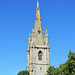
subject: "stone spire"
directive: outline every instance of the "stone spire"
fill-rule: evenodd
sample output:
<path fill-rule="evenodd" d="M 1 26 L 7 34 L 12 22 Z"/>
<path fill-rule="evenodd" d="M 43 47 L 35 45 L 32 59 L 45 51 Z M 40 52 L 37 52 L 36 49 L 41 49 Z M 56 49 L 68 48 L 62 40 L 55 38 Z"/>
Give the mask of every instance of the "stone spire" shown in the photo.
<path fill-rule="evenodd" d="M 46 27 L 45 37 L 48 37 L 48 34 L 47 29 Z"/>
<path fill-rule="evenodd" d="M 29 31 L 29 33 L 29 38 L 31 35 Z"/>
<path fill-rule="evenodd" d="M 39 4 L 38 0 L 37 1 L 37 8 L 39 8 Z"/>
<path fill-rule="evenodd" d="M 48 34 L 47 29 L 46 27 L 45 38 L 45 44 L 48 45 Z"/>
<path fill-rule="evenodd" d="M 37 45 L 38 44 L 44 44 L 44 38 L 42 26 L 41 21 L 40 10 L 39 5 L 39 1 L 37 0 L 36 15 L 35 18 L 35 22 L 34 29 L 33 29 L 35 36 Z"/>
<path fill-rule="evenodd" d="M 35 24 L 34 28 L 36 29 L 34 30 L 42 30 L 41 21 L 40 10 L 39 5 L 39 1 L 37 0 L 37 4 L 36 11 Z"/>

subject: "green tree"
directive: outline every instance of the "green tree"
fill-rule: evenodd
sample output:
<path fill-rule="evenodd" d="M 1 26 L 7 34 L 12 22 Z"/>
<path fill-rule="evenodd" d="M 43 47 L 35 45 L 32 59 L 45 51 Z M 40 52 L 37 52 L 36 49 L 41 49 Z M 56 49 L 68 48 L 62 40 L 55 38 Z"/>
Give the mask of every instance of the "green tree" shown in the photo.
<path fill-rule="evenodd" d="M 68 63 L 69 73 L 71 74 L 75 74 L 75 53 L 70 51 L 68 57 Z"/>
<path fill-rule="evenodd" d="M 48 69 L 47 74 L 45 75 L 55 75 L 56 71 L 54 67 L 55 66 L 50 66 Z"/>
<path fill-rule="evenodd" d="M 68 60 L 64 63 L 59 66 L 59 67 L 55 69 L 54 66 L 50 66 L 48 70 L 47 75 L 75 75 L 75 53 L 70 51 L 68 56 Z"/>
<path fill-rule="evenodd" d="M 26 69 L 26 71 L 21 71 L 16 75 L 29 75 L 29 73 Z"/>
<path fill-rule="evenodd" d="M 67 62 L 66 62 L 62 64 L 57 68 L 57 70 L 56 75 L 69 75 L 69 71 Z"/>

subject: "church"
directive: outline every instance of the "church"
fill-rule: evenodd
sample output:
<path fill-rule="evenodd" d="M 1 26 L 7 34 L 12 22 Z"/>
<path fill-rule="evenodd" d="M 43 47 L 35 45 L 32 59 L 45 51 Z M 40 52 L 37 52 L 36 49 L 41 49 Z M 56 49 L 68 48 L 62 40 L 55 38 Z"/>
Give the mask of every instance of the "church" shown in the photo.
<path fill-rule="evenodd" d="M 34 27 L 31 34 L 29 33 L 28 41 L 27 54 L 27 70 L 30 74 L 31 75 L 45 75 L 47 71 L 49 66 L 50 66 L 49 52 L 50 46 L 49 48 L 48 37 L 48 33 L 46 28 L 45 37 L 44 35 L 41 23 L 41 19 L 40 12 L 39 4 L 38 0 L 37 1 L 36 14 L 35 18 L 35 22 Z"/>

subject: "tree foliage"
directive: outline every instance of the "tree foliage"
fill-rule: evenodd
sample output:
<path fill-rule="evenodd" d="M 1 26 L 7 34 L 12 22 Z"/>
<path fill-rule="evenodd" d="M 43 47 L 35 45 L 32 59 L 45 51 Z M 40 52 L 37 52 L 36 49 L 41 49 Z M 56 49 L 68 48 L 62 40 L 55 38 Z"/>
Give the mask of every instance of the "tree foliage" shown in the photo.
<path fill-rule="evenodd" d="M 55 75 L 56 71 L 54 67 L 55 66 L 51 66 L 48 68 L 48 72 L 47 70 L 48 74 L 46 75 Z"/>
<path fill-rule="evenodd" d="M 29 73 L 26 69 L 26 71 L 21 71 L 16 75 L 29 75 Z"/>
<path fill-rule="evenodd" d="M 68 56 L 68 60 L 64 63 L 60 65 L 60 66 L 55 69 L 54 66 L 51 66 L 49 67 L 46 75 L 75 75 L 75 53 L 70 51 Z"/>

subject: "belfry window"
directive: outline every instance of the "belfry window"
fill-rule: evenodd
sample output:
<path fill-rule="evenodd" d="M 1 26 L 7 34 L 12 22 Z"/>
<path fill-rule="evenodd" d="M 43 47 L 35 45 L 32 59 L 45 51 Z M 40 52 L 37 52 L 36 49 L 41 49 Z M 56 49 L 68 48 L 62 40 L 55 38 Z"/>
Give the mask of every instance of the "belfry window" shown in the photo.
<path fill-rule="evenodd" d="M 43 52 L 39 51 L 38 56 L 38 60 L 42 60 L 42 53 Z"/>

